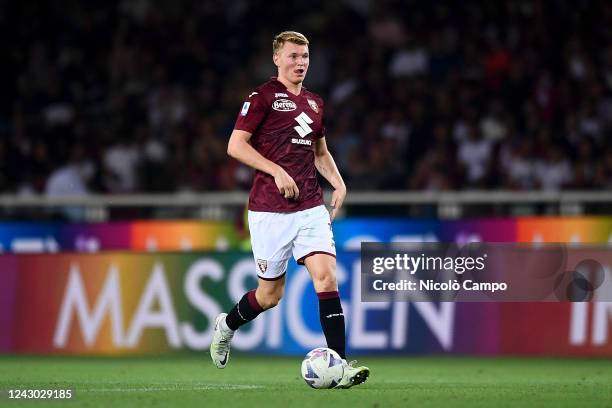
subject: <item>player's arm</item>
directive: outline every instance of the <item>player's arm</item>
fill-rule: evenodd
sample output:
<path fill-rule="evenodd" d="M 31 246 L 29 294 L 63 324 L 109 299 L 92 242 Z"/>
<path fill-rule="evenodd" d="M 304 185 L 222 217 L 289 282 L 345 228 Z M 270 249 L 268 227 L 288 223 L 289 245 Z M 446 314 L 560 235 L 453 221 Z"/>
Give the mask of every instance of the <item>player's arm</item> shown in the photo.
<path fill-rule="evenodd" d="M 315 165 L 320 174 L 331 184 L 334 189 L 332 196 L 331 204 L 332 208 L 331 217 L 332 221 L 336 217 L 337 213 L 342 206 L 347 192 L 345 184 L 332 156 L 327 147 L 325 137 L 321 137 L 316 140 L 315 149 Z"/>
<path fill-rule="evenodd" d="M 230 137 L 227 150 L 228 155 L 237 160 L 247 165 L 272 176 L 280 193 L 286 198 L 297 198 L 299 194 L 299 190 L 293 178 L 280 166 L 262 156 L 258 151 L 253 148 L 249 142 L 252 133 L 242 130 L 234 129 Z"/>

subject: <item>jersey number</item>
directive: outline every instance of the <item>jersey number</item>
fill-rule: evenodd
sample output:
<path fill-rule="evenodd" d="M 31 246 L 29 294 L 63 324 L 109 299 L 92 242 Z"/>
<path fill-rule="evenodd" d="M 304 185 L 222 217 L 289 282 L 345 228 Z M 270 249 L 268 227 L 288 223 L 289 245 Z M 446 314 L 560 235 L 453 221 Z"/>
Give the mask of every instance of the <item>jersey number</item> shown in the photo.
<path fill-rule="evenodd" d="M 294 127 L 295 131 L 296 130 L 300 137 L 304 137 L 310 133 L 314 130 L 308 125 L 313 123 L 313 120 L 305 113 L 303 112 L 295 118 L 293 119 L 297 121 L 299 125 Z"/>

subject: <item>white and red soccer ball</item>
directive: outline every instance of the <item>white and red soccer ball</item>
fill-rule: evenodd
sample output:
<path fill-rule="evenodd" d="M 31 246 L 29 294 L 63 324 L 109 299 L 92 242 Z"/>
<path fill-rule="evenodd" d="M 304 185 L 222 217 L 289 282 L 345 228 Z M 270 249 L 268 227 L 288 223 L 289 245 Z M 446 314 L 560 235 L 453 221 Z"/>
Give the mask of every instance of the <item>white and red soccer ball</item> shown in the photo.
<path fill-rule="evenodd" d="M 320 347 L 312 350 L 307 354 L 302 362 L 301 369 L 302 376 L 305 381 L 310 387 L 318 389 L 334 388 L 339 383 L 343 376 L 344 372 L 343 362 L 340 356 L 332 349 Z"/>

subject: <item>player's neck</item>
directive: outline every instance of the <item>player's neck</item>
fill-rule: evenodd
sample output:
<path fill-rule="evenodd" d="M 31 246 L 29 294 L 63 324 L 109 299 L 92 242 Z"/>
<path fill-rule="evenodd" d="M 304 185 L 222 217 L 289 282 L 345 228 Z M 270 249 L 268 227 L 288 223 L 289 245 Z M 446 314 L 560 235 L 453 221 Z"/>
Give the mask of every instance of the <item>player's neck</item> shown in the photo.
<path fill-rule="evenodd" d="M 302 85 L 302 83 L 294 84 L 285 78 L 279 75 L 276 79 L 283 84 L 287 89 L 288 91 L 297 96 L 301 93 Z"/>

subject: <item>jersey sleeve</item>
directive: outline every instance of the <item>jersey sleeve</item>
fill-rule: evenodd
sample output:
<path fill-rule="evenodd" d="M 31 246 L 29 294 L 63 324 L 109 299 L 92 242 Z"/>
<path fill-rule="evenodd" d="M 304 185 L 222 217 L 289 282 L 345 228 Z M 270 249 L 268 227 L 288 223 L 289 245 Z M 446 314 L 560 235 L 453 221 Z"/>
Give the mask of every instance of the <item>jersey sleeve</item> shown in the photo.
<path fill-rule="evenodd" d="M 264 119 L 267 113 L 268 106 L 265 102 L 264 96 L 261 93 L 254 91 L 250 95 L 243 104 L 236 121 L 234 129 L 246 131 L 252 134 L 257 129 Z"/>
<path fill-rule="evenodd" d="M 316 136 L 318 139 L 326 137 L 326 128 L 325 109 L 323 100 L 319 97 L 319 101 L 321 113 L 321 126 L 320 130 Z"/>

